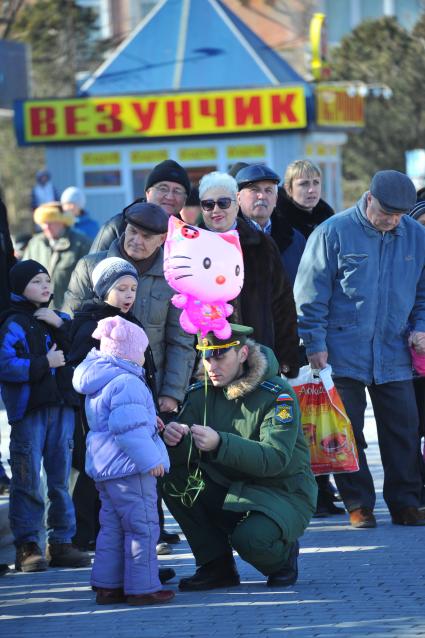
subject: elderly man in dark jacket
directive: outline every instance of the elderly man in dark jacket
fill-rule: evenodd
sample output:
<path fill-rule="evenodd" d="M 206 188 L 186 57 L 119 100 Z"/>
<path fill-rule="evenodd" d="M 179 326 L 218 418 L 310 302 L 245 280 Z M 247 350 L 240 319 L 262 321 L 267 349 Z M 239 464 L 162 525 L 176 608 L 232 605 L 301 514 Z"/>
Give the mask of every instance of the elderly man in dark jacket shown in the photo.
<path fill-rule="evenodd" d="M 282 189 L 278 187 L 280 180 L 279 176 L 269 167 L 259 164 L 252 164 L 240 169 L 235 177 L 239 190 L 237 197 L 241 213 L 255 224 L 261 232 L 271 236 L 278 246 L 281 256 L 283 266 L 293 286 L 296 274 L 306 242 L 304 236 L 297 230 L 293 228 L 280 209 L 282 198 Z"/>
<path fill-rule="evenodd" d="M 210 333 L 198 344 L 204 355 L 199 369 L 200 379 L 204 377 L 204 366 L 209 378 L 206 392 L 203 380 L 191 386 L 178 421 L 167 424 L 164 435 L 171 461 L 171 470 L 164 487 L 168 507 L 184 531 L 199 567 L 193 576 L 180 580 L 179 588 L 186 591 L 202 590 L 239 585 L 239 579 L 232 553 L 233 546 L 241 557 L 267 576 L 267 586 L 287 586 L 295 583 L 297 578 L 298 538 L 302 535 L 314 512 L 317 488 L 311 471 L 308 450 L 300 425 L 300 412 L 295 394 L 286 381 L 278 375 L 278 363 L 272 351 L 250 340 L 251 328 L 232 324 L 232 334 L 228 340 L 220 340 Z M 189 472 L 194 472 L 199 465 L 205 485 L 189 507 L 186 499 L 178 497 L 186 492 Z"/>
<path fill-rule="evenodd" d="M 199 188 L 203 220 L 200 226 L 216 232 L 224 232 L 234 228 L 238 231 L 242 249 L 245 273 L 244 284 L 240 295 L 234 303 L 235 310 L 231 319 L 253 327 L 256 340 L 273 349 L 283 372 L 288 376 L 293 377 L 297 376 L 299 367 L 298 360 L 298 341 L 295 306 L 291 284 L 282 266 L 280 255 L 276 245 L 270 237 L 260 231 L 246 218 L 238 215 L 237 193 L 238 189 L 235 179 L 226 173 L 212 172 L 202 177 Z"/>

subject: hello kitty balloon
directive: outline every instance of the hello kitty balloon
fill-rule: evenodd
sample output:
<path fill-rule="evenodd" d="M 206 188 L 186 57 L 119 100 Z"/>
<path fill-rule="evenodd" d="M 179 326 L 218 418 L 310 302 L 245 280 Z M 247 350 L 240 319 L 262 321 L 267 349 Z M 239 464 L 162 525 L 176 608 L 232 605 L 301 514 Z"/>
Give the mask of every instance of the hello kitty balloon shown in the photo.
<path fill-rule="evenodd" d="M 189 225 L 170 215 L 168 233 L 164 248 L 164 275 L 169 285 L 180 293 L 173 296 L 172 304 L 181 309 L 180 324 L 185 331 L 191 334 L 201 333 L 202 337 L 212 331 L 218 339 L 228 339 L 231 335 L 231 328 L 226 318 L 233 313 L 233 306 L 226 302 L 240 295 L 244 279 L 244 269 L 242 252 L 237 231 L 233 230 L 223 233 L 216 233 Z"/>

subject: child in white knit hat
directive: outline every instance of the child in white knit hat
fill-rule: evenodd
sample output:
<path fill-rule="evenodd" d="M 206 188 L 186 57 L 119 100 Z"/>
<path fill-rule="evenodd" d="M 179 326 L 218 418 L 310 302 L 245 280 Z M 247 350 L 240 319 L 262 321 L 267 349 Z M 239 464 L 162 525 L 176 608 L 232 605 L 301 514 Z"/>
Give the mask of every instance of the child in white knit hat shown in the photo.
<path fill-rule="evenodd" d="M 143 366 L 148 339 L 142 328 L 118 316 L 102 319 L 93 333 L 94 338 L 100 340 L 100 350 L 93 349 L 75 370 L 73 382 L 76 390 L 86 395 L 85 408 L 90 431 L 87 438 L 86 473 L 95 480 L 102 502 L 100 517 L 101 528 L 97 540 L 91 583 L 97 593 L 96 600 L 98 604 L 110 604 L 121 602 L 136 606 L 169 602 L 174 596 L 174 591 L 162 589 L 158 574 L 156 544 L 159 533 L 157 505 L 156 477 L 163 476 L 169 469 L 169 458 L 164 444 L 158 433 L 155 409 L 151 393 L 145 381 Z"/>

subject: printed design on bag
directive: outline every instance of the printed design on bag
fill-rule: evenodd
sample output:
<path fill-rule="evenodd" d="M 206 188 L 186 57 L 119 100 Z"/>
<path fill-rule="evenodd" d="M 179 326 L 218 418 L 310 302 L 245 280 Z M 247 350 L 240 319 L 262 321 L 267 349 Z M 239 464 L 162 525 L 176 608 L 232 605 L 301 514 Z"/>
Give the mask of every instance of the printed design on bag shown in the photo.
<path fill-rule="evenodd" d="M 284 424 L 293 421 L 293 406 L 280 403 L 278 403 L 275 408 L 275 418 L 276 424 Z"/>

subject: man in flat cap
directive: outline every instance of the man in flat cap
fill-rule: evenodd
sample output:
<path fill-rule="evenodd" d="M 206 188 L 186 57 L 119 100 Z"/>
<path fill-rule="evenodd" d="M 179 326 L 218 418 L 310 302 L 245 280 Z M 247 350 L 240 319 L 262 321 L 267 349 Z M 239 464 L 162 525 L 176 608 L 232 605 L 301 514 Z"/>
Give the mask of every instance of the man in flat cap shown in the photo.
<path fill-rule="evenodd" d="M 191 186 L 189 178 L 184 168 L 173 160 L 168 159 L 156 165 L 148 175 L 145 186 L 145 197 L 137 199 L 130 206 L 144 201 L 159 205 L 169 215 L 178 215 L 191 191 Z M 127 208 L 113 217 L 101 227 L 93 242 L 90 252 L 96 253 L 109 248 L 113 240 L 117 238 L 124 232 L 126 223 L 126 212 Z"/>
<path fill-rule="evenodd" d="M 303 533 L 315 510 L 317 488 L 311 471 L 308 450 L 300 425 L 299 406 L 293 390 L 278 373 L 278 362 L 272 350 L 254 342 L 250 337 L 253 328 L 232 324 L 232 333 L 228 340 L 220 340 L 211 333 L 199 341 L 198 348 L 203 354 L 198 373 L 201 380 L 190 387 L 178 420 L 167 424 L 164 435 L 171 461 L 171 468 L 163 486 L 166 503 L 185 534 L 196 559 L 197 569 L 193 576 L 181 579 L 179 586 L 182 591 L 204 590 L 238 585 L 240 581 L 231 548 L 266 576 L 268 586 L 287 586 L 296 583 L 298 572 L 297 559 L 299 548 L 298 539 Z M 205 486 L 194 499 L 197 489 L 188 490 L 188 475 L 194 473 L 199 463 Z M 208 375 L 207 392 L 204 386 L 204 367 Z"/>
<path fill-rule="evenodd" d="M 418 417 L 412 380 L 412 366 L 408 344 L 413 340 L 420 352 L 421 334 L 425 332 L 425 234 L 423 228 L 406 214 L 417 201 L 414 183 L 404 174 L 390 169 L 375 173 L 369 189 L 353 207 L 327 220 L 314 230 L 309 239 L 299 267 L 294 290 L 298 313 L 299 329 L 312 368 L 320 369 L 331 363 L 335 382 L 353 426 L 359 453 L 360 469 L 357 473 L 335 475 L 335 479 L 354 528 L 376 527 L 376 520 L 374 516 L 375 490 L 364 452 L 366 444 L 363 434 L 367 387 L 373 405 L 384 472 L 383 495 L 395 525 L 425 525 L 425 515 L 420 510 L 422 483 L 420 469 L 418 430 Z"/>

